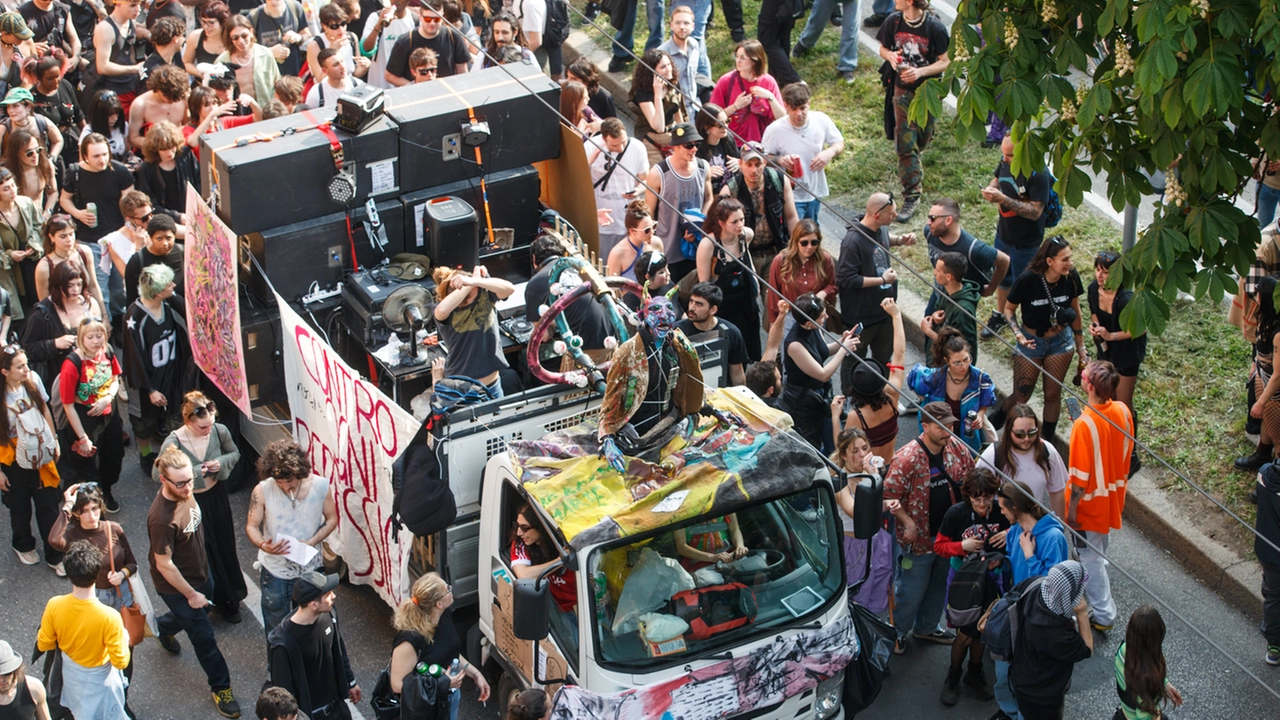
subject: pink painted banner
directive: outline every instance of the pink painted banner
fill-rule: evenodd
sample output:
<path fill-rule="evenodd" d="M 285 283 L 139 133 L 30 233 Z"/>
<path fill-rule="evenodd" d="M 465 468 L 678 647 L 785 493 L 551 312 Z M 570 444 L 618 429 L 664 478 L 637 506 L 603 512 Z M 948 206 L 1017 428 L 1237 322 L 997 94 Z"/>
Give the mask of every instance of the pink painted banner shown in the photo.
<path fill-rule="evenodd" d="M 187 321 L 191 347 L 196 364 L 225 395 L 246 415 L 252 414 L 245 373 L 238 301 L 237 258 L 236 236 L 212 211 L 202 200 L 192 186 L 188 183 L 186 211 L 188 218 L 188 233 L 185 243 L 184 272 Z"/>
<path fill-rule="evenodd" d="M 388 604 L 395 608 L 408 594 L 407 568 L 413 535 L 406 529 L 396 527 L 392 520 L 393 499 L 392 466 L 419 429 L 418 421 L 340 359 L 335 350 L 276 294 L 281 324 L 283 361 L 288 399 L 294 422 L 294 437 L 310 458 L 315 473 L 330 479 L 336 488 L 339 519 L 338 531 L 326 541 L 346 562 L 352 583 L 371 585 Z"/>

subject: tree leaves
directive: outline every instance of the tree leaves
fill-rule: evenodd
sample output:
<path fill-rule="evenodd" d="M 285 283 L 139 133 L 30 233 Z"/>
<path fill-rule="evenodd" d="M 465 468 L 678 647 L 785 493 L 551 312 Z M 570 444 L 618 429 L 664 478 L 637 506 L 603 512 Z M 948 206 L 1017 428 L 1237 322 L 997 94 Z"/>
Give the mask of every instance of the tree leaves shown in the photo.
<path fill-rule="evenodd" d="M 1211 108 L 1224 108 L 1243 103 L 1242 74 L 1240 66 L 1232 54 L 1223 51 L 1223 43 L 1215 42 L 1206 53 L 1193 62 L 1188 72 L 1183 94 L 1189 110 L 1198 118 L 1204 117 Z"/>

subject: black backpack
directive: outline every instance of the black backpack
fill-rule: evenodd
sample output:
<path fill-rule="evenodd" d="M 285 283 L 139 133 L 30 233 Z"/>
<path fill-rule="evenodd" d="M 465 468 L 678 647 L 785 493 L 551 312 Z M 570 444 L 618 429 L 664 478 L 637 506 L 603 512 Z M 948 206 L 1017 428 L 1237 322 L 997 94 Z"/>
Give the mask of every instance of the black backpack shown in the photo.
<path fill-rule="evenodd" d="M 980 624 L 982 632 L 982 639 L 995 660 L 1012 661 L 1022 611 L 1020 600 L 1024 597 L 1034 598 L 1046 576 L 1035 576 L 1024 580 L 998 600 L 993 603 L 985 618 L 985 625 Z"/>
<path fill-rule="evenodd" d="M 547 46 L 557 46 L 563 44 L 568 38 L 570 31 L 569 13 L 566 0 L 545 0 L 546 12 L 544 27 L 542 35 L 542 45 Z M 523 14 L 523 0 L 521 0 L 521 9 Z"/>
<path fill-rule="evenodd" d="M 974 625 L 980 619 L 987 607 L 986 599 L 992 595 L 991 586 L 992 580 L 988 566 L 990 560 L 1003 560 L 1004 555 L 1000 553 L 978 553 L 964 561 L 953 577 L 947 591 L 945 611 L 948 622 L 954 627 L 966 627 Z"/>

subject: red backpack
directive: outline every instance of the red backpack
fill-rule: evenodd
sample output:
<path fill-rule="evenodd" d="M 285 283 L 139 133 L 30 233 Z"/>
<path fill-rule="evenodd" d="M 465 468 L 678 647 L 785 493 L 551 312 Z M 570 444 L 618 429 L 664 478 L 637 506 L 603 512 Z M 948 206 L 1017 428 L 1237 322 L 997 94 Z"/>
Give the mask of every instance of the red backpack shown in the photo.
<path fill-rule="evenodd" d="M 733 582 L 684 591 L 673 596 L 670 602 L 670 613 L 686 621 L 691 629 L 689 635 L 693 640 L 705 640 L 716 634 L 752 623 L 757 615 L 758 607 L 754 592 L 742 583 Z"/>

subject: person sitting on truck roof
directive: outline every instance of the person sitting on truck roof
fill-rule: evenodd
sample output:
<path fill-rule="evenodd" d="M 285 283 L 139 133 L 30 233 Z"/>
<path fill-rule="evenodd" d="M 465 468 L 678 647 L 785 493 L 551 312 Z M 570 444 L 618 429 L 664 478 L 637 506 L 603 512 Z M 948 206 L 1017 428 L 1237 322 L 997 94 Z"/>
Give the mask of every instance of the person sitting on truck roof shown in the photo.
<path fill-rule="evenodd" d="M 453 589 L 436 572 L 428 572 L 417 579 L 412 586 L 409 597 L 400 604 L 395 613 L 392 623 L 397 633 L 393 641 L 393 649 L 389 669 L 391 691 L 398 697 L 403 687 L 406 676 L 413 672 L 419 663 L 434 664 L 447 669 L 451 681 L 450 720 L 457 720 L 461 685 L 466 677 L 472 677 L 479 692 L 479 701 L 484 702 L 489 699 L 490 688 L 481 670 L 462 656 L 462 641 L 456 629 L 452 615 Z"/>
<path fill-rule="evenodd" d="M 432 276 L 437 285 L 437 304 L 434 311 L 442 343 L 448 350 L 445 372 L 446 376 L 461 376 L 475 379 L 485 386 L 491 400 L 501 399 L 504 395 L 498 372 L 508 366 L 501 349 L 495 304 L 515 293 L 515 286 L 507 280 L 490 277 L 484 265 L 479 265 L 472 271 L 437 266 Z"/>
<path fill-rule="evenodd" d="M 520 579 L 533 579 L 539 577 L 550 564 L 560 559 L 539 518 L 528 503 L 522 503 L 517 509 L 510 538 L 510 563 L 514 574 Z M 578 623 L 575 608 L 577 602 L 576 581 L 576 571 L 561 568 L 547 576 L 550 586 L 551 595 L 559 611 L 552 618 L 553 625 L 571 636 L 576 646 L 578 638 Z"/>

